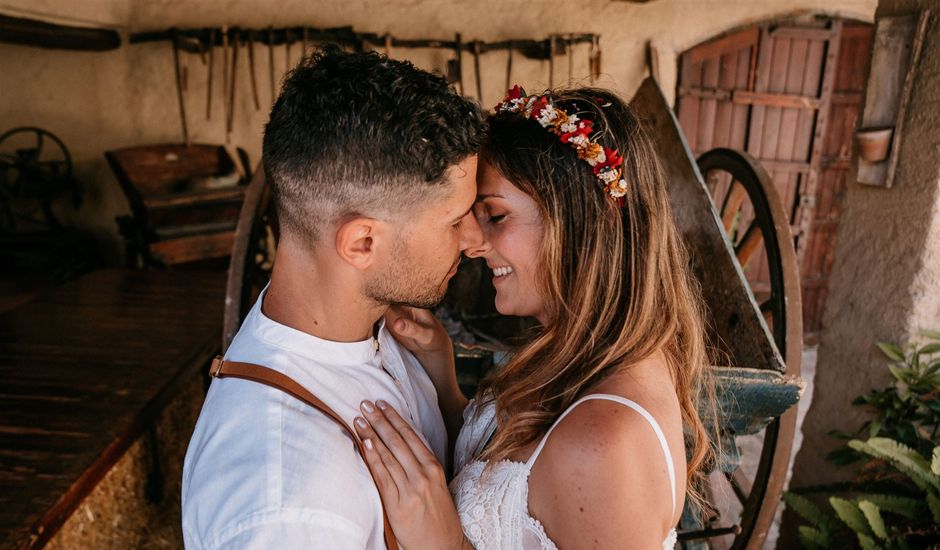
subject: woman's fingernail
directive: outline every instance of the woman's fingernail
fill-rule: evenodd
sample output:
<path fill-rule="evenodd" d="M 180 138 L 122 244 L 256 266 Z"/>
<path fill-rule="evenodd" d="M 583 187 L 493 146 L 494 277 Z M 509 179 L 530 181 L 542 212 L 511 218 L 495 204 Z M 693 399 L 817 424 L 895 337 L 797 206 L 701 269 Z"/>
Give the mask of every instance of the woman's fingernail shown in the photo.
<path fill-rule="evenodd" d="M 373 446 L 373 445 L 370 439 L 367 438 L 362 441 L 367 450 L 372 450 Z"/>
<path fill-rule="evenodd" d="M 360 417 L 356 417 L 354 421 L 357 426 L 364 429 L 367 427 L 367 423 L 364 419 Z"/>
<path fill-rule="evenodd" d="M 402 331 L 405 329 L 405 325 L 404 321 L 399 320 L 396 324 L 396 330 L 401 331 Z"/>
<path fill-rule="evenodd" d="M 367 413 L 371 413 L 375 412 L 375 410 L 371 403 L 368 401 L 363 401 L 361 404 L 361 408 Z"/>
<path fill-rule="evenodd" d="M 378 400 L 376 403 L 376 404 L 380 409 L 385 410 L 388 406 L 388 404 L 383 400 Z"/>

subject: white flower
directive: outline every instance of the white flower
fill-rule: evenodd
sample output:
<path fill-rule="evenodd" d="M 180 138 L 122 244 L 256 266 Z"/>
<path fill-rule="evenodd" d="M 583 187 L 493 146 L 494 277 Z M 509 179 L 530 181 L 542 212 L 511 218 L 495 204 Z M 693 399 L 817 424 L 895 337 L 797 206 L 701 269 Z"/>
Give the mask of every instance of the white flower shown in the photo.
<path fill-rule="evenodd" d="M 590 142 L 585 136 L 581 135 L 576 135 L 569 138 L 569 143 L 575 144 L 575 146 L 579 147 L 586 147 Z"/>
<path fill-rule="evenodd" d="M 626 180 L 622 179 L 621 179 L 618 184 L 619 188 L 625 190 L 627 189 L 627 184 Z"/>
<path fill-rule="evenodd" d="M 553 105 L 548 105 L 542 109 L 537 120 L 544 127 L 551 125 L 552 121 L 556 119 L 559 114 Z"/>
<path fill-rule="evenodd" d="M 598 164 L 606 161 L 606 155 L 602 148 L 595 158 L 587 158 L 585 159 L 592 167 Z M 584 138 L 585 142 L 588 139 Z M 574 141 L 574 139 L 571 140 Z"/>
<path fill-rule="evenodd" d="M 537 96 L 531 96 L 526 101 L 523 109 L 526 117 L 528 117 L 531 115 L 534 103 L 540 98 Z"/>
<path fill-rule="evenodd" d="M 615 198 L 619 198 L 625 196 L 626 193 L 623 191 L 615 188 L 615 189 L 608 188 L 608 191 L 611 196 Z"/>
<path fill-rule="evenodd" d="M 598 178 L 602 180 L 605 184 L 609 184 L 615 181 L 619 176 L 616 169 L 610 168 L 609 167 L 600 171 L 597 175 Z"/>
<path fill-rule="evenodd" d="M 561 132 L 568 133 L 575 132 L 578 128 L 577 122 L 579 121 L 577 115 L 569 115 L 566 123 L 560 125 Z"/>

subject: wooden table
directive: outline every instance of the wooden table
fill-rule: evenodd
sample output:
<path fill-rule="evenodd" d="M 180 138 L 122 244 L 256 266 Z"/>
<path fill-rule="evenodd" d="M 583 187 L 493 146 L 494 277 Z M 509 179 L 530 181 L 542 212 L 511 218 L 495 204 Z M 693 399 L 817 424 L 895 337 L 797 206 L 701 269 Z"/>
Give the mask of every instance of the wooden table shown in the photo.
<path fill-rule="evenodd" d="M 33 299 L 0 316 L 0 548 L 42 546 L 129 446 L 153 420 L 182 383 L 193 378 L 206 365 L 220 345 L 225 282 L 224 273 L 97 271 Z"/>

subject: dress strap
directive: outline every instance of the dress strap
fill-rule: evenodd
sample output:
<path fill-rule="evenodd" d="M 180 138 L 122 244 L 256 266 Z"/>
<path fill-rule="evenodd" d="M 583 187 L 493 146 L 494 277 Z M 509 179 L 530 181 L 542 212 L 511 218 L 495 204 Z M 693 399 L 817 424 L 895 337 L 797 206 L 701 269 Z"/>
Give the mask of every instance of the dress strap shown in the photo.
<path fill-rule="evenodd" d="M 526 463 L 526 468 L 531 469 L 544 447 L 551 433 L 566 416 L 578 405 L 589 400 L 607 400 L 619 403 L 632 409 L 642 416 L 651 426 L 659 440 L 666 463 L 671 486 L 672 508 L 675 514 L 676 500 L 676 477 L 675 468 L 667 441 L 661 428 L 652 415 L 644 408 L 637 403 L 621 396 L 610 394 L 590 394 L 581 398 L 568 407 L 548 430 L 539 443 L 535 450 Z"/>

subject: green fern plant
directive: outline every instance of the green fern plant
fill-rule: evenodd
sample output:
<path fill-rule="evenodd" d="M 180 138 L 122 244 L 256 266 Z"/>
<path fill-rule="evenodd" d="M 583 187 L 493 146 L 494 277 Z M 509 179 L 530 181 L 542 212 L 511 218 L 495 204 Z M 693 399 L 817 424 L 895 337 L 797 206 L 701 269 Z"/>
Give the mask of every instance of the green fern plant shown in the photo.
<path fill-rule="evenodd" d="M 827 500 L 835 514 L 835 518 L 821 510 L 807 498 L 792 492 L 785 493 L 784 499 L 788 506 L 809 524 L 799 527 L 799 535 L 804 548 L 847 548 L 850 544 L 867 550 L 876 548 L 903 549 L 925 548 L 932 544 L 940 544 L 940 446 L 934 447 L 931 461 L 910 448 L 889 438 L 872 438 L 867 441 L 853 440 L 848 444 L 860 453 L 881 461 L 904 476 L 917 490 L 913 496 L 878 494 L 857 491 L 846 497 L 832 496 Z"/>
<path fill-rule="evenodd" d="M 929 343 L 923 345 L 907 344 L 907 351 L 894 344 L 879 343 L 878 347 L 891 362 L 888 367 L 894 378 L 892 385 L 857 398 L 852 404 L 866 407 L 872 417 L 854 434 L 831 432 L 834 436 L 847 441 L 846 445 L 828 456 L 832 462 L 841 465 L 862 463 L 854 482 L 835 486 L 809 487 L 784 493 L 784 502 L 808 524 L 799 526 L 799 537 L 804 547 L 809 549 L 846 548 L 912 550 L 922 548 L 940 548 L 940 442 L 936 439 L 940 420 L 940 360 L 935 359 L 940 352 L 940 332 L 923 332 Z M 839 489 L 828 498 L 829 510 L 824 511 L 805 495 Z M 859 435 L 868 435 L 865 441 Z"/>

